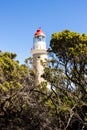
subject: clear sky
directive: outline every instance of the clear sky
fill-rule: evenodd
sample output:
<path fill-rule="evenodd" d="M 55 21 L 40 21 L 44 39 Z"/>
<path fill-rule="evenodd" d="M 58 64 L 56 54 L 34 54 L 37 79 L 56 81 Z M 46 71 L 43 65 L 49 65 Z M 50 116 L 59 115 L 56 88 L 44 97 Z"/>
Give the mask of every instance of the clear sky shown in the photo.
<path fill-rule="evenodd" d="M 49 47 L 50 40 L 52 32 L 53 33 L 63 31 L 63 30 L 68 29 L 71 31 L 73 31 L 81 33 L 87 33 L 87 0 L 0 0 L 0 50 L 4 51 L 3 52 L 7 51 L 16 53 L 17 55 L 17 59 L 21 62 L 19 63 L 24 63 L 24 60 L 29 57 L 31 56 L 30 53 L 30 49 L 32 48 L 33 44 L 33 36 L 36 31 L 40 26 L 46 35 L 47 39 L 47 47 Z"/>

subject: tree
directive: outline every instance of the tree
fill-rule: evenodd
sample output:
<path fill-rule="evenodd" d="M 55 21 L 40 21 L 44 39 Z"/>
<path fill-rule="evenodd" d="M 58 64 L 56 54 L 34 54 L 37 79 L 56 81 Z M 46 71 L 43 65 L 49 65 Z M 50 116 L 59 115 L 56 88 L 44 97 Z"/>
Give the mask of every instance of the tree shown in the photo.
<path fill-rule="evenodd" d="M 49 125 L 50 121 L 48 119 L 48 107 L 43 103 L 45 102 L 40 102 L 40 97 L 42 97 L 42 94 L 38 91 L 35 89 L 34 91 L 34 78 L 33 71 L 25 65 L 27 64 L 21 65 L 20 65 L 18 61 L 15 60 L 16 56 L 16 54 L 11 53 L 7 52 L 3 53 L 1 50 L 0 55 L 0 129 L 3 130 L 25 130 L 30 130 L 35 129 L 33 130 L 44 129 L 49 129 Z"/>
<path fill-rule="evenodd" d="M 85 34 L 80 35 L 79 33 L 73 32 L 68 31 L 70 30 L 65 30 L 65 31 L 53 34 L 52 37 L 50 47 L 51 45 L 52 50 L 56 55 L 58 58 L 59 62 L 63 67 L 64 73 L 70 81 L 74 84 L 74 88 L 77 89 L 78 92 L 81 93 L 81 97 L 79 97 L 84 99 L 81 100 L 85 100 L 85 98 L 82 97 L 85 97 L 87 84 L 87 59 L 86 61 L 87 57 L 87 35 Z"/>
<path fill-rule="evenodd" d="M 27 75 L 27 67 L 24 65 L 19 65 L 18 61 L 15 61 L 16 54 L 11 53 L 7 52 L 3 53 L 1 50 L 0 55 L 0 127 L 1 129 L 4 123 L 5 127 L 10 123 L 8 123 L 11 117 L 12 119 L 18 111 L 20 113 L 21 110 L 23 106 L 21 105 L 23 105 L 22 101 L 23 99 L 19 93 L 22 89 L 22 85 L 24 84 L 24 81 Z"/>
<path fill-rule="evenodd" d="M 87 36 L 86 34 L 82 34 L 82 35 L 78 33 L 69 31 L 70 30 L 65 30 L 65 31 L 52 34 L 52 35 L 50 43 L 50 49 L 48 50 L 50 55 L 52 56 L 50 68 L 45 68 L 44 78 L 46 79 L 50 82 L 51 86 L 52 92 L 50 100 L 51 107 L 55 109 L 55 111 L 54 115 L 57 115 L 54 121 L 54 125 L 55 124 L 57 128 L 71 130 L 71 129 L 75 130 L 83 128 L 83 126 L 85 130 L 87 118 L 86 114 L 87 110 L 87 66 Z M 77 128 L 76 125 L 76 121 L 77 123 Z M 57 124 L 56 122 L 57 120 Z"/>

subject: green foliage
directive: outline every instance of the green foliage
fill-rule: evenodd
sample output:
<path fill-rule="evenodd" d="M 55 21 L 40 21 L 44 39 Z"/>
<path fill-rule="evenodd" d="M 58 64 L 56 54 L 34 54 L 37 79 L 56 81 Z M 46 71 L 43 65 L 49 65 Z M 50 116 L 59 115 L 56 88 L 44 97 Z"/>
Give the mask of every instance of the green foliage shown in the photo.
<path fill-rule="evenodd" d="M 12 129 L 19 130 L 17 129 L 25 130 L 29 129 L 30 130 L 38 128 L 39 129 L 47 129 L 48 124 L 49 124 L 47 114 L 48 109 L 46 105 L 41 101 L 39 100 L 42 98 L 42 94 L 41 91 L 45 91 L 44 88 L 46 85 L 46 83 L 42 83 L 42 87 L 43 86 L 41 90 L 40 89 L 36 89 L 34 85 L 35 85 L 34 82 L 35 75 L 32 69 L 33 68 L 29 68 L 28 60 L 30 60 L 29 58 L 26 63 L 28 65 L 20 65 L 18 61 L 15 61 L 15 56 L 17 55 L 12 53 L 6 52 L 4 53 L 0 51 L 0 129 L 7 130 L 14 130 Z"/>
<path fill-rule="evenodd" d="M 16 56 L 16 54 L 11 53 L 7 52 L 3 53 L 2 51 L 0 54 L 0 88 L 6 91 L 10 91 L 8 90 L 13 89 L 16 87 L 20 88 L 18 87 L 20 87 L 22 82 L 23 82 L 23 78 L 26 76 L 28 68 L 27 70 L 27 67 L 24 65 L 19 65 L 18 62 L 13 60 Z"/>
<path fill-rule="evenodd" d="M 56 114 L 58 115 L 57 119 L 61 120 L 61 126 L 58 127 L 62 129 L 64 129 L 64 126 L 62 124 L 64 120 L 63 119 L 67 120 L 65 122 L 65 124 L 67 129 L 71 129 L 71 125 L 73 121 L 73 118 L 79 121 L 80 119 L 74 114 L 77 114 L 83 121 L 84 122 L 87 117 L 85 113 L 85 117 L 83 120 L 81 114 L 83 113 L 83 109 L 82 108 L 87 102 L 87 60 L 87 34 L 83 34 L 81 35 L 80 33 L 72 32 L 68 30 L 63 30 L 65 31 L 55 33 L 53 34 L 52 35 L 50 42 L 50 47 L 52 47 L 48 50 L 51 57 L 50 64 L 50 68 L 45 68 L 45 72 L 43 76 L 49 81 L 51 85 L 51 89 L 53 93 L 51 95 L 51 102 L 48 101 L 48 105 L 50 102 L 50 107 L 53 108 L 55 108 L 55 116 Z M 85 111 L 86 109 L 87 107 L 85 107 Z"/>
<path fill-rule="evenodd" d="M 65 30 L 65 31 L 52 34 L 51 42 L 50 43 L 51 49 L 50 51 L 54 52 L 57 58 L 58 58 L 59 64 L 61 64 L 65 74 L 66 75 L 68 79 L 72 81 L 77 88 L 77 86 L 83 91 L 81 92 L 85 94 L 87 81 L 86 80 L 86 75 L 87 67 L 86 69 L 87 63 L 87 36 L 86 34 L 82 34 L 82 35 L 78 33 L 74 32 L 70 32 L 69 30 Z"/>
<path fill-rule="evenodd" d="M 49 54 L 49 60 L 42 62 L 41 60 L 41 64 L 45 67 L 44 69 L 44 73 L 42 76 L 47 82 L 41 82 L 41 84 L 37 86 L 34 83 L 35 78 L 35 74 L 32 68 L 32 59 L 31 57 L 26 59 L 25 61 L 26 65 L 20 65 L 18 61 L 15 60 L 16 56 L 16 54 L 11 53 L 7 52 L 3 53 L 4 52 L 0 51 L 0 128 L 4 130 L 13 130 L 11 129 L 19 130 L 17 129 L 26 130 L 52 130 L 50 129 L 57 130 L 78 130 L 83 129 L 83 130 L 87 129 L 87 34 L 82 34 L 66 30 L 64 31 L 52 34 L 52 37 L 50 43 L 50 49 L 48 50 Z M 46 87 L 47 83 L 49 83 L 50 87 L 49 91 Z"/>
<path fill-rule="evenodd" d="M 52 34 L 52 36 L 50 44 L 51 47 L 53 52 L 56 53 L 57 56 L 62 60 L 62 59 L 65 60 L 69 60 L 75 57 L 84 54 L 82 55 L 86 54 L 87 56 L 87 35 L 85 34 L 80 35 L 79 33 L 73 32 L 68 31 L 70 30 L 65 30 L 65 31 Z"/>

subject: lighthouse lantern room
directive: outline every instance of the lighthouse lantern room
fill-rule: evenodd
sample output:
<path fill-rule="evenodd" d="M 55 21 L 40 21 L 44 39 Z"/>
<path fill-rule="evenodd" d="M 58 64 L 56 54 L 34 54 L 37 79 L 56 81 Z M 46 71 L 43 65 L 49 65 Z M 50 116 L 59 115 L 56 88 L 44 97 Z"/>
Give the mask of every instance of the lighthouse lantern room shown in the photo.
<path fill-rule="evenodd" d="M 46 50 L 46 37 L 42 30 L 40 29 L 38 29 L 34 35 L 33 42 L 33 49 L 31 50 L 35 51 L 35 54 L 37 49 L 42 50 Z M 33 53 L 34 53 L 34 52 L 33 51 Z"/>

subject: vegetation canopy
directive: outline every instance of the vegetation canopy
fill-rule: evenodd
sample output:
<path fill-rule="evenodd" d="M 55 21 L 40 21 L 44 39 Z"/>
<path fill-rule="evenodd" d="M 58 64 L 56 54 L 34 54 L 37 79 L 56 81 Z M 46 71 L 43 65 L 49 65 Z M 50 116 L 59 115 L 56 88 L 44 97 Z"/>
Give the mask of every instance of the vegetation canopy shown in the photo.
<path fill-rule="evenodd" d="M 32 68 L 32 58 L 28 58 L 25 60 L 25 64 L 21 65 L 20 65 L 18 61 L 15 60 L 16 56 L 16 54 L 8 52 L 4 52 L 0 51 L 0 129 L 3 130 L 39 130 L 86 130 L 87 128 L 87 34 L 81 34 L 76 32 L 72 32 L 68 30 L 63 30 L 65 31 L 55 33 L 53 34 L 52 35 L 50 42 L 50 47 L 48 50 L 49 58 L 47 61 L 48 66 L 46 65 L 44 69 L 44 72 L 42 76 L 49 84 L 50 85 L 50 89 L 46 89 L 46 82 L 42 82 L 41 84 L 37 86 L 34 84 L 35 78 L 35 73 L 33 69 Z M 45 62 L 44 64 L 41 60 L 41 64 L 44 66 Z"/>
<path fill-rule="evenodd" d="M 84 124 L 87 118 L 86 116 L 87 108 L 87 34 L 82 34 L 82 35 L 78 33 L 69 31 L 70 30 L 64 30 L 64 31 L 52 34 L 51 40 L 50 43 L 50 47 L 51 47 L 49 51 L 52 56 L 54 61 L 57 61 L 55 62 L 54 63 L 54 68 L 61 69 L 62 71 L 62 80 L 61 78 L 60 80 L 58 75 L 55 79 L 61 84 L 54 84 L 55 82 L 52 84 L 57 90 L 58 88 L 58 92 L 56 90 L 56 94 L 58 94 L 59 102 L 59 103 L 63 102 L 62 107 L 66 110 L 68 110 L 69 117 L 66 118 L 68 119 L 66 124 L 67 124 L 65 128 L 70 130 L 72 129 L 74 130 L 81 129 L 85 126 L 80 125 L 81 123 Z M 79 125 L 78 123 L 77 128 L 72 128 L 74 127 L 74 123 L 77 123 L 72 121 L 75 120 L 77 120 L 77 117 L 79 121 L 80 119 Z M 60 92 L 60 86 L 62 90 Z M 81 114 L 85 116 L 81 117 Z M 84 112 L 83 109 L 83 108 L 85 108 Z M 54 75 L 56 75 L 56 71 Z M 62 82 L 59 81 L 63 80 Z M 59 94 L 57 93 L 59 92 Z M 78 107 L 78 111 L 77 109 Z M 82 119 L 82 123 L 81 121 Z M 59 96 L 60 95 L 62 96 Z M 60 108 L 60 105 L 59 106 Z M 74 110 L 76 111 L 73 111 Z"/>

